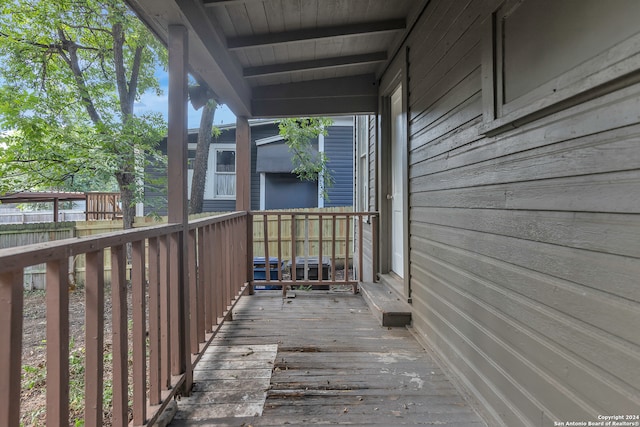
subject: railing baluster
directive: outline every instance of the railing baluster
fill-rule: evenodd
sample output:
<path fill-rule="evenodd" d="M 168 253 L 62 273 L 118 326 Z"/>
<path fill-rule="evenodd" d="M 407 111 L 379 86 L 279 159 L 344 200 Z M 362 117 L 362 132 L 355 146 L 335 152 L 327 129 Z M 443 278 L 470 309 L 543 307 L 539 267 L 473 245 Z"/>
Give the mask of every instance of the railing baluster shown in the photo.
<path fill-rule="evenodd" d="M 188 269 L 189 293 L 189 305 L 192 309 L 187 311 L 190 321 L 190 345 L 189 349 L 192 354 L 197 354 L 199 351 L 200 336 L 204 342 L 204 331 L 200 332 L 200 318 L 203 313 L 199 310 L 198 297 L 198 290 L 196 256 L 196 234 L 197 230 L 190 230 L 188 233 L 187 243 L 188 247 Z M 187 363 L 187 369 L 189 369 L 192 361 L 188 358 Z"/>
<path fill-rule="evenodd" d="M 377 230 L 378 224 L 378 219 L 377 215 L 374 215 L 370 218 L 372 219 L 371 224 L 372 239 L 371 237 L 372 245 L 372 259 L 371 263 L 372 267 L 372 280 L 374 283 L 378 281 L 377 272 L 378 264 L 377 266 L 378 258 L 378 243 L 377 238 L 378 228 Z"/>
<path fill-rule="evenodd" d="M 254 217 L 252 213 L 247 213 L 245 217 L 244 230 L 244 240 L 246 244 L 246 276 L 247 280 L 250 284 L 249 291 L 249 295 L 254 295 L 254 273 L 253 258 L 254 254 L 253 241 L 253 234 L 254 226 L 253 221 Z"/>
<path fill-rule="evenodd" d="M 214 258 L 215 249 L 214 248 L 214 225 L 208 225 L 205 230 L 205 242 L 203 242 L 205 249 L 204 261 L 206 270 L 205 281 L 205 298 L 207 303 L 206 312 L 206 332 L 212 332 L 214 324 L 217 324 L 217 304 L 215 292 L 215 272 L 214 268 L 216 264 Z"/>
<path fill-rule="evenodd" d="M 296 255 L 296 215 L 292 213 L 291 218 L 291 279 L 293 283 L 295 283 L 297 274 Z M 286 296 L 286 288 L 288 287 L 283 285 L 282 290 L 284 296 Z"/>
<path fill-rule="evenodd" d="M 270 267 L 269 250 L 268 227 L 268 216 L 264 214 L 263 219 L 263 223 L 264 245 L 265 271 L 265 278 L 267 282 L 270 282 Z"/>
<path fill-rule="evenodd" d="M 304 258 L 303 279 L 306 283 L 309 279 L 308 271 L 309 271 L 308 264 L 309 266 L 309 215 L 305 213 L 304 218 L 304 239 L 303 248 Z"/>
<path fill-rule="evenodd" d="M 215 233 L 213 237 L 214 251 L 214 255 L 213 259 L 215 267 L 214 271 L 215 275 L 214 288 L 214 296 L 216 300 L 216 325 L 218 322 L 218 318 L 221 318 L 224 314 L 225 307 L 224 296 L 224 260 L 223 256 L 224 252 L 223 243 L 223 227 L 221 223 L 217 223 L 215 226 Z"/>
<path fill-rule="evenodd" d="M 85 341 L 86 349 L 85 372 L 85 425 L 103 425 L 103 381 L 104 305 L 104 250 L 86 253 L 85 286 Z"/>
<path fill-rule="evenodd" d="M 238 295 L 242 287 L 245 280 L 243 280 L 243 264 L 237 261 L 243 259 L 243 249 L 244 243 L 243 239 L 244 235 L 241 226 L 243 225 L 240 218 L 234 218 L 234 231 L 232 236 L 239 236 L 240 238 L 235 238 L 236 253 L 232 264 L 234 268 L 235 274 L 235 295 Z"/>
<path fill-rule="evenodd" d="M 171 329 L 169 325 L 171 316 L 169 284 L 170 268 L 171 270 L 170 260 L 172 254 L 169 242 L 169 236 L 165 235 L 160 238 L 160 344 L 160 353 L 161 385 L 162 389 L 169 389 L 171 385 L 170 383 L 171 371 L 170 342 Z"/>
<path fill-rule="evenodd" d="M 182 259 L 180 247 L 180 234 L 176 232 L 169 235 L 170 252 L 172 256 L 170 258 L 169 286 L 170 322 L 169 320 L 170 338 L 171 370 L 171 375 L 178 375 L 182 373 L 181 337 L 180 318 L 180 307 L 181 303 L 180 290 L 181 283 L 180 264 Z"/>
<path fill-rule="evenodd" d="M 23 322 L 23 270 L 19 269 L 15 271 L 0 274 L 0 322 L 2 326 L 0 330 L 0 375 L 3 379 L 5 385 L 0 388 L 0 425 L 11 426 L 18 426 L 20 418 L 21 365 Z"/>
<path fill-rule="evenodd" d="M 131 274 L 132 282 L 132 308 L 133 332 L 132 336 L 133 340 L 133 425 L 143 425 L 146 420 L 146 392 L 147 386 L 146 377 L 146 299 L 145 295 L 146 291 L 145 268 L 145 240 L 140 240 L 132 243 L 132 270 Z"/>
<path fill-rule="evenodd" d="M 363 215 L 358 215 L 358 229 L 357 233 L 358 239 L 358 260 L 357 277 L 357 281 L 361 282 L 363 279 Z M 353 272 L 356 273 L 356 271 Z"/>
<path fill-rule="evenodd" d="M 349 260 L 350 238 L 350 226 L 351 218 L 348 214 L 345 218 L 345 268 L 344 266 L 345 281 L 349 282 Z M 353 292 L 356 293 L 357 291 L 357 285 L 353 285 Z"/>
<path fill-rule="evenodd" d="M 336 270 L 335 266 L 336 254 L 336 215 L 334 212 L 332 215 L 332 245 L 331 268 L 331 280 L 334 281 L 336 280 Z"/>
<path fill-rule="evenodd" d="M 318 278 L 319 282 L 323 282 L 323 268 L 324 264 L 323 263 L 323 217 L 322 213 L 318 213 L 318 241 L 319 239 L 318 246 Z"/>
<path fill-rule="evenodd" d="M 278 280 L 282 282 L 282 262 L 283 264 L 282 256 L 282 237 L 281 235 L 282 231 L 281 229 L 282 215 L 278 214 L 277 217 L 277 243 L 278 259 L 278 263 L 277 267 L 278 271 Z"/>
<path fill-rule="evenodd" d="M 205 280 L 206 276 L 206 268 L 203 261 L 205 260 L 204 227 L 199 227 L 197 231 L 197 310 L 199 314 L 198 317 L 198 342 L 200 343 L 205 341 L 205 335 L 207 327 L 207 307 L 206 300 L 207 302 L 206 284 Z"/>
<path fill-rule="evenodd" d="M 68 426 L 69 404 L 69 301 L 66 273 L 67 267 L 67 259 L 48 262 L 46 269 L 46 312 L 47 320 L 46 324 L 47 340 L 47 382 L 46 387 L 47 395 L 47 411 L 46 422 L 48 426 Z"/>
<path fill-rule="evenodd" d="M 128 375 L 128 354 L 127 305 L 126 264 L 126 246 L 120 245 L 111 248 L 112 257 L 111 262 L 112 312 L 113 373 L 113 425 L 125 427 L 128 423 L 128 389 L 127 385 Z"/>
<path fill-rule="evenodd" d="M 149 285 L 148 289 L 149 295 L 149 348 L 150 352 L 149 361 L 149 404 L 154 405 L 159 404 L 161 400 L 160 347 L 160 282 L 159 271 L 160 267 L 159 258 L 159 239 L 154 237 L 148 240 L 149 252 Z"/>
<path fill-rule="evenodd" d="M 221 314 L 223 317 L 227 307 L 228 293 L 229 295 L 228 284 L 228 260 L 227 256 L 229 251 L 229 248 L 227 236 L 227 226 L 226 222 L 221 224 L 219 237 L 222 248 L 220 252 L 220 268 L 222 273 L 221 290 Z"/>

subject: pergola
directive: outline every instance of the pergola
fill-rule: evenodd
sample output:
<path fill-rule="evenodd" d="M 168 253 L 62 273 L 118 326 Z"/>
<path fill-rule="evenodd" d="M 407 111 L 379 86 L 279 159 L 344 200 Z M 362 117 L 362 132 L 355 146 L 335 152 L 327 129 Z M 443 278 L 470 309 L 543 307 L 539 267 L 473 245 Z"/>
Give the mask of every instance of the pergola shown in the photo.
<path fill-rule="evenodd" d="M 86 200 L 86 194 L 82 192 L 52 192 L 47 191 L 43 192 L 21 192 L 10 194 L 0 196 L 0 203 L 28 203 L 53 202 L 53 221 L 58 223 L 59 202 L 79 200 Z"/>

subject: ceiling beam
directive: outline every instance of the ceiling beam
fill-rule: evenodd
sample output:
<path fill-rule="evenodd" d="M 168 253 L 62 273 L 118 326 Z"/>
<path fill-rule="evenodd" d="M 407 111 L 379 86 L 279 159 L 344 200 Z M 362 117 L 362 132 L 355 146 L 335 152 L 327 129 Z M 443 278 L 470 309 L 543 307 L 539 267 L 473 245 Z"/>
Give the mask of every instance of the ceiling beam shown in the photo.
<path fill-rule="evenodd" d="M 235 37 L 227 39 L 227 47 L 232 50 L 263 46 L 289 43 L 335 37 L 352 36 L 381 32 L 385 32 L 403 30 L 407 27 L 405 19 L 396 19 L 390 20 L 326 27 L 290 31 L 275 33 Z"/>
<path fill-rule="evenodd" d="M 207 14 L 200 0 L 176 0 L 175 2 L 188 23 L 192 38 L 196 38 L 202 45 L 204 51 L 197 55 L 190 55 L 190 60 L 192 64 L 197 61 L 201 61 L 201 67 L 194 66 L 196 72 L 219 97 L 219 101 L 228 105 L 237 116 L 250 116 L 250 96 L 251 90 L 247 82 L 242 78 L 240 65 L 233 59 L 224 46 L 224 38 Z"/>
<path fill-rule="evenodd" d="M 374 73 L 362 75 L 301 82 L 257 87 L 253 88 L 252 113 L 254 117 L 296 117 L 310 115 L 364 114 L 377 112 L 378 87 Z"/>
<path fill-rule="evenodd" d="M 378 86 L 375 74 L 365 74 L 353 76 L 342 77 L 282 84 L 260 86 L 252 88 L 252 98 L 257 99 L 283 99 L 313 97 L 326 96 L 349 96 L 377 94 Z"/>
<path fill-rule="evenodd" d="M 203 5 L 206 7 L 210 7 L 223 6 L 231 4 L 245 3 L 249 2 L 258 1 L 256 0 L 203 0 Z"/>
<path fill-rule="evenodd" d="M 342 97 L 338 99 L 329 97 L 312 98 L 288 100 L 273 100 L 269 101 L 261 100 L 252 100 L 252 107 L 253 117 L 290 117 L 313 116 L 348 115 L 377 114 L 378 96 L 354 96 L 352 97 Z"/>
<path fill-rule="evenodd" d="M 319 59 L 267 65 L 244 68 L 243 73 L 244 77 L 257 77 L 291 72 L 294 71 L 302 71 L 359 65 L 371 63 L 383 62 L 387 60 L 387 52 L 374 52 L 374 53 L 337 57 Z"/>

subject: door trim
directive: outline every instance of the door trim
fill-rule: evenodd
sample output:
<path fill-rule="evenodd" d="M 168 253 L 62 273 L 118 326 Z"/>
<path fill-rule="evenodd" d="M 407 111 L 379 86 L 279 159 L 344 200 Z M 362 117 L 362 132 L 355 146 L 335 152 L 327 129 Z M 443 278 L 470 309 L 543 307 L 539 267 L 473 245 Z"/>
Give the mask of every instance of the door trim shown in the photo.
<path fill-rule="evenodd" d="M 402 84 L 402 112 L 404 128 L 405 146 L 402 157 L 403 200 L 403 287 L 404 295 L 407 301 L 411 300 L 410 254 L 409 223 L 410 219 L 409 200 L 409 174 L 408 159 L 409 143 L 408 108 L 409 104 L 408 77 L 408 58 L 409 49 L 405 48 L 394 60 L 380 82 L 378 124 L 377 153 L 379 154 L 377 163 L 379 181 L 377 198 L 380 215 L 379 252 L 379 258 L 378 263 L 381 274 L 388 274 L 391 270 L 391 252 L 389 243 L 391 238 L 391 201 L 386 199 L 390 191 L 391 181 L 390 153 L 391 147 L 391 96 L 398 86 Z"/>

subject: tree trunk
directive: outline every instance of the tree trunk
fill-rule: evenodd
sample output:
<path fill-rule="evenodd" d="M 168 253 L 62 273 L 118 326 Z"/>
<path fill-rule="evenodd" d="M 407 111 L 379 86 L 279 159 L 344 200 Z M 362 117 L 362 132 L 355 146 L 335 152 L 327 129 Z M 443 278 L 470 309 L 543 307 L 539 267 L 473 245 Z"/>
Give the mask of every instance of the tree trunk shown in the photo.
<path fill-rule="evenodd" d="M 214 116 L 217 105 L 214 100 L 209 100 L 203 107 L 198 135 L 196 154 L 194 164 L 194 171 L 192 179 L 189 212 L 191 214 L 201 213 L 203 210 L 204 193 L 208 166 L 209 150 L 212 137 L 212 131 Z"/>
<path fill-rule="evenodd" d="M 116 173 L 116 178 L 118 183 L 121 196 L 123 219 L 123 229 L 129 229 L 133 227 L 135 215 L 135 175 L 130 172 L 124 171 L 122 172 Z"/>

